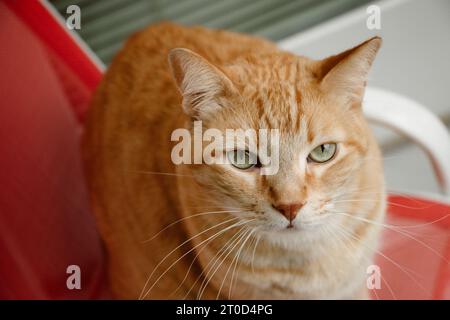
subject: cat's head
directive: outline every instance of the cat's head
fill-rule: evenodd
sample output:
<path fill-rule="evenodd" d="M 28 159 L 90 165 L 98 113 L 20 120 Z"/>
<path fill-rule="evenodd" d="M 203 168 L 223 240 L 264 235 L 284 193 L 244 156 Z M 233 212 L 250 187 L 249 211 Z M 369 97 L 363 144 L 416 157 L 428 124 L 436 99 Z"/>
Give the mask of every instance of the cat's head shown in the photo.
<path fill-rule="evenodd" d="M 226 129 L 253 129 L 256 133 L 261 129 L 276 129 L 279 135 L 277 141 L 268 139 L 268 145 L 277 144 L 277 148 L 269 149 L 278 153 L 276 171 L 269 174 L 260 174 L 265 167 L 258 150 L 256 155 L 249 151 L 245 144 L 222 148 L 225 163 L 192 165 L 192 173 L 197 179 L 203 190 L 200 196 L 241 218 L 253 228 L 265 234 L 279 234 L 297 238 L 303 234 L 313 234 L 320 229 L 342 221 L 342 217 L 332 213 L 347 210 L 351 203 L 337 200 L 364 185 L 366 171 L 362 170 L 371 148 L 370 133 L 362 113 L 361 105 L 368 72 L 381 43 L 381 38 L 375 37 L 343 53 L 318 61 L 308 59 L 283 52 L 265 53 L 242 58 L 231 65 L 214 65 L 202 57 L 186 49 L 173 49 L 168 57 L 174 77 L 183 96 L 183 109 L 192 121 L 201 119 L 203 130 L 215 128 L 225 136 Z M 373 170 L 380 170 L 375 165 Z M 261 139 L 257 134 L 256 140 Z"/>

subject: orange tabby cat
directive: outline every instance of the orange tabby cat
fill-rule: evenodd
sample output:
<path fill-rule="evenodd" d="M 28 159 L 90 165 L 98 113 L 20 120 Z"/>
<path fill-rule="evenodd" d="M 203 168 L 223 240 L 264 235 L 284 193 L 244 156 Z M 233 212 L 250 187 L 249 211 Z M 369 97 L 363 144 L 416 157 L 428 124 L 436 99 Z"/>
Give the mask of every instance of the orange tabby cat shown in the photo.
<path fill-rule="evenodd" d="M 384 216 L 384 183 L 379 149 L 362 113 L 361 104 L 368 72 L 382 40 L 376 37 L 338 55 L 317 61 L 282 51 L 268 41 L 235 33 L 161 23 L 135 34 L 113 61 L 95 95 L 86 125 L 83 148 L 92 205 L 108 254 L 109 277 L 114 295 L 118 298 L 167 299 L 171 298 L 294 299 L 334 299 L 367 297 L 366 268 L 371 264 L 378 233 L 376 225 Z M 172 132 L 178 128 L 186 128 L 192 132 L 193 120 L 201 120 L 204 129 L 279 129 L 279 169 L 274 175 L 261 175 L 262 163 L 245 163 L 249 150 L 227 150 L 230 162 L 219 164 L 174 164 L 171 154 L 176 142 L 171 141 Z M 238 152 L 244 155 L 244 166 L 232 162 Z"/>

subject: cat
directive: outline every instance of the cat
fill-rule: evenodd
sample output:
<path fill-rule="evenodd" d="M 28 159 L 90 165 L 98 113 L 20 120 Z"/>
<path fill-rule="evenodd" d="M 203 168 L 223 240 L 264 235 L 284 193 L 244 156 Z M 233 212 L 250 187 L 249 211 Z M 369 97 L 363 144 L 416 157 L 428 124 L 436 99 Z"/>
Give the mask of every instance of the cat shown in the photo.
<path fill-rule="evenodd" d="M 283 51 L 270 41 L 226 31 L 184 26 L 163 22 L 151 26 L 133 35 L 114 59 L 95 93 L 87 116 L 82 146 L 91 203 L 106 250 L 109 280 L 114 297 L 124 299 L 362 299 L 369 298 L 366 282 L 366 269 L 371 264 L 385 210 L 384 178 L 379 147 L 363 115 L 361 106 L 369 70 L 382 41 L 380 37 L 374 37 L 347 51 L 321 60 L 314 60 Z M 260 175 L 261 165 L 244 162 L 244 166 L 233 163 L 235 155 L 248 156 L 247 150 L 228 150 L 230 162 L 222 164 L 174 164 L 170 155 L 176 143 L 170 138 L 175 129 L 184 128 L 192 131 L 194 121 L 201 121 L 204 128 L 215 128 L 223 132 L 227 129 L 276 129 L 279 133 L 279 168 L 275 174 Z"/>

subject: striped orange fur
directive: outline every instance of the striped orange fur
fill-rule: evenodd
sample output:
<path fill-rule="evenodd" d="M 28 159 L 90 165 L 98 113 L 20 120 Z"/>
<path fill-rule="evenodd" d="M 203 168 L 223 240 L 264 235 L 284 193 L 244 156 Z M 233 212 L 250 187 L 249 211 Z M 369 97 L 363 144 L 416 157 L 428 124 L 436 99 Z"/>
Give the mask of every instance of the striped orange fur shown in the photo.
<path fill-rule="evenodd" d="M 369 69 L 382 40 L 373 38 L 343 53 L 321 60 L 313 60 L 282 51 L 266 40 L 234 33 L 160 23 L 133 35 L 111 64 L 94 97 L 87 121 L 83 144 L 83 152 L 92 205 L 107 252 L 109 278 L 115 297 L 129 299 L 214 298 L 253 299 L 323 299 L 366 298 L 366 267 L 371 264 L 378 233 L 377 227 L 358 218 L 382 221 L 384 214 L 384 182 L 380 151 L 362 113 L 361 102 Z M 170 141 L 171 132 L 178 128 L 191 128 L 193 119 L 202 120 L 204 128 L 216 128 L 223 131 L 228 128 L 280 129 L 280 167 L 276 175 L 261 175 L 255 171 L 240 171 L 229 165 L 174 165 L 170 156 L 174 143 Z M 338 151 L 332 160 L 322 164 L 307 161 L 308 155 L 318 145 L 331 142 L 338 144 Z M 274 208 L 288 203 L 302 203 L 291 229 L 287 219 Z"/>

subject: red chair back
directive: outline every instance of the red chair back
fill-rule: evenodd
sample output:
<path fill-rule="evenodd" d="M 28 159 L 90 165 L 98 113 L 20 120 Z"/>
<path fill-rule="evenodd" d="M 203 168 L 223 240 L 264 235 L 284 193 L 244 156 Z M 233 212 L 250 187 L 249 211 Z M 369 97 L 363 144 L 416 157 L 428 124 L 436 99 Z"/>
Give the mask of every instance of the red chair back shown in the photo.
<path fill-rule="evenodd" d="M 38 34 L 21 19 L 21 7 L 25 2 L 44 10 L 39 1 L 0 2 L 0 120 L 0 153 L 1 157 L 0 182 L 0 299 L 60 299 L 73 298 L 80 299 L 107 297 L 104 268 L 104 254 L 94 220 L 89 211 L 88 199 L 83 177 L 79 148 L 81 128 L 77 118 L 87 106 L 96 78 L 100 79 L 101 73 L 97 69 L 90 84 L 83 81 L 72 70 L 70 65 Z M 80 266 L 81 289 L 69 289 L 66 282 L 68 277 L 67 268 L 72 265 Z M 52 20 L 41 16 L 40 23 L 47 27 L 54 28 Z M 28 7 L 27 14 L 40 14 Z"/>

